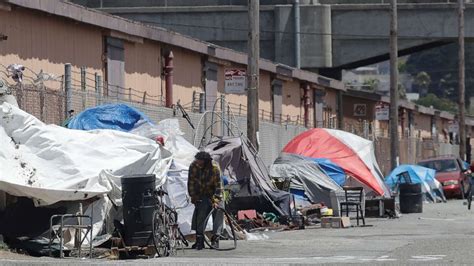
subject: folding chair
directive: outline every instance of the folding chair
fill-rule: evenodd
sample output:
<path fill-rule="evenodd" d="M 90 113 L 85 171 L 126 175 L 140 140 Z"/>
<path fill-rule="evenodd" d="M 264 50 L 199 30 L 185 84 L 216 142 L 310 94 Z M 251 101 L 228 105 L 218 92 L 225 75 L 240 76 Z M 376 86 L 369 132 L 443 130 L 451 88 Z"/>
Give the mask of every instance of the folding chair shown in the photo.
<path fill-rule="evenodd" d="M 356 212 L 357 226 L 359 226 L 359 220 L 361 217 L 364 227 L 365 225 L 365 221 L 364 214 L 362 206 L 363 206 L 364 192 L 364 191 L 363 187 L 352 187 L 344 186 L 343 189 L 345 193 L 345 201 L 341 202 L 340 204 L 341 216 L 343 213 L 343 211 L 345 208 L 346 216 L 349 217 L 349 212 Z"/>
<path fill-rule="evenodd" d="M 78 246 L 76 247 L 78 252 L 78 257 L 81 257 L 82 245 L 89 236 L 89 258 L 93 259 L 92 258 L 93 253 L 92 240 L 92 234 L 93 224 L 92 217 L 87 215 L 73 214 L 66 214 L 62 215 L 55 215 L 51 216 L 50 220 L 49 241 L 49 256 L 52 256 L 52 249 L 51 247 L 55 239 L 59 241 L 59 257 L 64 259 L 64 231 L 68 229 L 72 229 L 81 231 L 84 230 L 84 235 L 80 234 L 80 238 L 78 240 Z M 89 222 L 85 224 L 70 224 L 66 223 L 67 218 L 71 221 L 78 221 L 78 219 L 85 219 Z M 55 221 L 57 222 L 59 219 L 60 223 L 56 225 Z"/>

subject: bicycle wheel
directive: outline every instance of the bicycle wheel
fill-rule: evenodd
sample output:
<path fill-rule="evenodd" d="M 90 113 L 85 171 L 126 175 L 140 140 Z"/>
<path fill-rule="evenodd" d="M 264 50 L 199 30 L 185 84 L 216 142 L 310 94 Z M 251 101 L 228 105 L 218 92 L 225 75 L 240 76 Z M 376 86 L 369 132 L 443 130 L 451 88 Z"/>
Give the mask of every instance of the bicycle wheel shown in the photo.
<path fill-rule="evenodd" d="M 155 210 L 153 214 L 152 227 L 153 241 L 156 253 L 160 257 L 168 256 L 169 254 L 169 249 L 168 234 L 167 229 L 160 210 Z"/>
<path fill-rule="evenodd" d="M 179 231 L 178 233 L 179 226 L 177 220 L 177 213 L 170 209 L 167 209 L 166 213 L 168 214 L 166 216 L 168 220 L 168 233 L 169 239 L 168 237 L 169 245 L 169 251 L 170 255 L 176 255 L 177 253 L 177 249 L 178 249 L 180 245 L 179 240 Z"/>

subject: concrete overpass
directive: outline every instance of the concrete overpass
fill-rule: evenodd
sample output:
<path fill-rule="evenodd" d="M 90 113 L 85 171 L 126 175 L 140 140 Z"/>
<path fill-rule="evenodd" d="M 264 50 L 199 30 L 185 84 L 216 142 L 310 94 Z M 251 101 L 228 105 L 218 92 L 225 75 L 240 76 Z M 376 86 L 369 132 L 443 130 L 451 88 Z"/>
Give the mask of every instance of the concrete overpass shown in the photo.
<path fill-rule="evenodd" d="M 299 43 L 301 68 L 309 69 L 338 79 L 341 70 L 371 64 L 389 59 L 389 4 L 379 4 L 389 0 L 349 0 L 365 4 L 338 4 L 349 2 L 345 0 L 300 0 L 300 19 L 294 16 L 295 5 L 291 4 L 294 0 L 261 0 L 261 57 L 294 66 L 297 45 Z M 127 1 L 123 0 L 109 1 L 103 0 L 100 7 L 97 1 L 75 0 L 92 7 L 128 18 L 163 27 L 219 45 L 242 51 L 247 49 L 247 17 L 246 0 L 177 0 L 172 1 L 156 0 Z M 457 5 L 446 0 L 400 0 L 398 13 L 399 19 L 399 54 L 403 55 L 455 41 L 457 37 Z M 465 24 L 466 38 L 474 38 L 474 4 L 466 3 Z M 299 42 L 295 42 L 299 37 L 295 32 L 295 22 L 300 24 Z"/>

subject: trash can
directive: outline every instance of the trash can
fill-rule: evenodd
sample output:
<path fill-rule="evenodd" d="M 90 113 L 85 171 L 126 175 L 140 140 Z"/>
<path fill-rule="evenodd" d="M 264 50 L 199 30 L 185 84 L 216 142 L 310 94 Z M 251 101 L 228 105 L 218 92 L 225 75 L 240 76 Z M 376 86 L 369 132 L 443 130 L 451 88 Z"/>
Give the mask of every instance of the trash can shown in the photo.
<path fill-rule="evenodd" d="M 423 194 L 421 184 L 404 183 L 399 185 L 400 192 L 399 195 L 400 209 L 401 213 L 422 213 L 423 207 Z"/>
<path fill-rule="evenodd" d="M 156 204 L 153 192 L 155 189 L 155 182 L 156 178 L 154 174 L 150 175 L 136 175 L 124 176 L 121 178 L 122 190 L 123 213 L 124 225 L 124 241 L 127 246 L 147 246 L 151 240 L 153 212 L 155 208 Z"/>

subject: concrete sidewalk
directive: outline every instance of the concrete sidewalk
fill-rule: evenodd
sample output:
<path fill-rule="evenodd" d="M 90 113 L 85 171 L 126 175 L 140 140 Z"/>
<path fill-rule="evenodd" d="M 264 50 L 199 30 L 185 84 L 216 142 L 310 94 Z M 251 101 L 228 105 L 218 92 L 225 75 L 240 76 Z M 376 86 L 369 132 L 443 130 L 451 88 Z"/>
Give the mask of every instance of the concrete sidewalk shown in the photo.
<path fill-rule="evenodd" d="M 474 211 L 468 211 L 466 206 L 459 200 L 454 200 L 447 203 L 429 204 L 424 204 L 424 213 L 403 215 L 400 219 L 367 219 L 368 227 L 356 227 L 344 229 L 328 229 L 318 228 L 295 231 L 275 232 L 264 232 L 269 236 L 269 240 L 253 241 L 239 241 L 237 250 L 222 252 L 207 249 L 200 251 L 186 249 L 184 253 L 180 252 L 177 257 L 127 261 L 87 260 L 60 260 L 47 258 L 0 260 L 1 265 L 31 264 L 44 265 L 61 262 L 68 265 L 89 264 L 133 264 L 154 265 L 158 264 L 187 265 L 191 264 L 195 265 L 250 264 L 256 265 L 293 264 L 324 264 L 328 263 L 343 264 L 347 263 L 366 264 L 412 264 L 416 263 L 459 264 L 470 264 L 474 257 L 474 242 L 472 236 L 474 232 Z"/>

